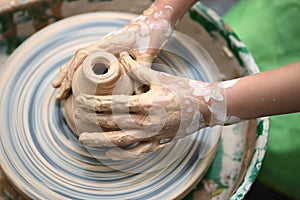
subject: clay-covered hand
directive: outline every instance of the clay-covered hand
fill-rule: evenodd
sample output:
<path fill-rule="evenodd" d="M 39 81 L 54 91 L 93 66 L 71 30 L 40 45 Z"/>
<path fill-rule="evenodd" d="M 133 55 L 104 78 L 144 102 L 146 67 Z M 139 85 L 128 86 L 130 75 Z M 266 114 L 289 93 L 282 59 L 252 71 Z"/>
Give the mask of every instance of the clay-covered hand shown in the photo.
<path fill-rule="evenodd" d="M 127 64 L 132 70 L 128 75 L 143 85 L 149 86 L 149 90 L 143 94 L 129 96 L 125 95 L 98 96 L 94 95 L 80 95 L 76 97 L 76 103 L 78 107 L 75 111 L 75 119 L 87 125 L 100 125 L 105 132 L 84 132 L 80 133 L 79 140 L 84 144 L 91 147 L 114 146 L 123 147 L 128 145 L 137 144 L 134 146 L 125 150 L 121 148 L 115 148 L 107 152 L 109 158 L 118 159 L 134 158 L 148 152 L 152 152 L 161 148 L 176 138 L 180 138 L 193 133 L 202 128 L 223 123 L 225 115 L 224 94 L 222 88 L 216 83 L 209 83 L 178 77 L 161 72 L 155 71 L 147 67 L 142 66 L 131 58 L 129 54 L 123 53 L 121 56 L 122 62 L 127 62 Z"/>
<path fill-rule="evenodd" d="M 78 50 L 69 62 L 60 68 L 59 76 L 52 83 L 53 87 L 60 89 L 56 96 L 56 98 L 60 100 L 65 99 L 71 94 L 72 79 L 75 72 L 85 59 L 89 55 L 94 51 L 103 50 L 118 56 L 122 51 L 129 51 L 134 58 L 141 64 L 149 66 L 161 47 L 167 40 L 171 34 L 173 28 L 171 19 L 172 7 L 166 6 L 162 8 L 158 8 L 153 5 L 143 12 L 143 14 L 128 24 L 120 28 L 101 39 L 99 42 L 85 48 Z"/>

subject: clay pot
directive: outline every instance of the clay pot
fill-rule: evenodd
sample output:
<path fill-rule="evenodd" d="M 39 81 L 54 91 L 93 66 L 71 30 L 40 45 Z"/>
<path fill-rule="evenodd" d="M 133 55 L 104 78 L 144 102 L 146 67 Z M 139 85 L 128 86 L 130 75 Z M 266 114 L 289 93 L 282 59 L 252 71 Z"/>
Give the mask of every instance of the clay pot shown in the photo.
<path fill-rule="evenodd" d="M 83 63 L 76 71 L 73 78 L 72 83 L 72 92 L 73 94 L 68 97 L 64 103 L 65 113 L 66 119 L 69 126 L 76 135 L 78 135 L 83 131 L 87 131 L 94 132 L 99 131 L 99 126 L 88 126 L 79 122 L 75 123 L 74 118 L 74 112 L 77 107 L 73 102 L 74 98 L 75 98 L 79 95 L 87 94 L 88 95 L 111 95 L 124 94 L 128 95 L 134 93 L 135 82 L 125 73 L 131 70 L 120 63 L 116 56 L 106 51 L 97 49 L 86 58 Z"/>

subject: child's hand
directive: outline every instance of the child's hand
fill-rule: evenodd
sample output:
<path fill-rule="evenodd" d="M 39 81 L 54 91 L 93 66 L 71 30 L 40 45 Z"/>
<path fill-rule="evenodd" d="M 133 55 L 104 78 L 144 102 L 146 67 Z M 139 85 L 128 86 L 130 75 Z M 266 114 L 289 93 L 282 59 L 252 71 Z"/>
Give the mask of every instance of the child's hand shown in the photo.
<path fill-rule="evenodd" d="M 127 74 L 142 85 L 148 85 L 150 89 L 146 92 L 141 94 L 129 96 L 125 95 L 99 96 L 93 95 L 79 95 L 76 99 L 77 108 L 75 111 L 75 120 L 86 126 L 97 125 L 108 132 L 95 132 L 91 133 L 87 132 L 79 133 L 79 140 L 84 144 L 91 147 L 114 146 L 121 147 L 138 143 L 138 145 L 125 150 L 118 148 L 108 151 L 108 157 L 115 159 L 135 158 L 145 153 L 154 151 L 163 147 L 175 138 L 180 138 L 186 136 L 195 132 L 202 128 L 223 123 L 222 119 L 225 117 L 225 107 L 223 90 L 215 83 L 207 83 L 174 76 L 161 72 L 155 71 L 147 67 L 142 66 L 131 58 L 129 54 L 123 53 L 120 59 L 127 64 L 132 71 Z"/>
<path fill-rule="evenodd" d="M 173 9 L 167 6 L 162 9 L 158 10 L 154 7 L 151 7 L 144 11 L 144 13 L 130 23 L 120 28 L 101 39 L 99 42 L 85 48 L 78 50 L 69 62 L 65 65 L 61 67 L 59 75 L 53 82 L 53 87 L 60 88 L 56 98 L 60 100 L 65 99 L 69 96 L 71 92 L 72 80 L 74 73 L 83 62 L 87 56 L 98 49 L 104 50 L 117 56 L 123 51 L 130 52 L 137 62 L 144 65 L 150 66 L 158 51 L 171 35 L 172 31 L 171 23 L 169 19 Z"/>

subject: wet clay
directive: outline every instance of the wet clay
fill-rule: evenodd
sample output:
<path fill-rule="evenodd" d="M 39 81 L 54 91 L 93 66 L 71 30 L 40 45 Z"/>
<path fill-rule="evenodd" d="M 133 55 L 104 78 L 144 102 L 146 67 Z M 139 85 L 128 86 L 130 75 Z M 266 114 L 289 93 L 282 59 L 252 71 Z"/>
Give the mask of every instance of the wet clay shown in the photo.
<path fill-rule="evenodd" d="M 75 125 L 74 118 L 74 112 L 76 105 L 73 105 L 73 100 L 75 96 L 82 95 L 102 95 L 100 96 L 122 94 L 129 95 L 133 94 L 136 83 L 129 76 L 125 74 L 132 69 L 130 68 L 119 61 L 116 56 L 108 52 L 98 48 L 88 56 L 76 71 L 73 78 L 72 85 L 72 94 L 64 101 L 65 115 L 67 122 L 72 130 L 76 135 L 79 135 L 78 130 Z M 98 126 L 93 130 L 88 131 L 99 131 Z M 82 127 L 83 130 L 88 130 L 86 129 L 91 127 Z"/>

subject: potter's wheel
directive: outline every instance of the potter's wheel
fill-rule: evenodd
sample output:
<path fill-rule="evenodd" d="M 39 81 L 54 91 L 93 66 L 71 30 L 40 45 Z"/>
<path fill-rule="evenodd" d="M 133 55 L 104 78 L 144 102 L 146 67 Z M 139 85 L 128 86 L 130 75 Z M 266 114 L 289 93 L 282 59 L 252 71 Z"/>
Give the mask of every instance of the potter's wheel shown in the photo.
<path fill-rule="evenodd" d="M 77 199 L 144 199 L 148 198 L 161 199 L 169 199 L 179 197 L 185 194 L 197 184 L 208 168 L 214 156 L 215 148 L 219 138 L 220 128 L 205 129 L 184 139 L 182 144 L 187 145 L 182 150 L 182 145 L 173 144 L 173 149 L 168 149 L 155 153 L 149 158 L 132 162 L 109 162 L 109 168 L 101 163 L 91 155 L 77 140 L 65 122 L 63 109 L 60 103 L 55 100 L 56 91 L 51 87 L 51 83 L 57 75 L 59 67 L 68 61 L 76 50 L 97 41 L 103 36 L 118 27 L 129 22 L 136 15 L 115 13 L 95 13 L 81 15 L 63 20 L 48 27 L 34 35 L 21 45 L 9 59 L 1 72 L 0 84 L 1 108 L 1 133 L 0 137 L 1 147 L 0 156 L 3 170 L 14 185 L 29 197 L 37 199 L 60 199 L 64 198 Z M 173 65 L 173 69 L 162 69 L 167 72 L 191 78 L 209 81 L 217 78 L 211 76 L 212 72 L 208 65 L 210 61 L 198 63 L 198 68 L 191 67 L 188 71 L 180 67 L 179 61 L 173 62 L 171 57 L 166 54 L 159 59 L 160 61 L 169 65 Z M 164 159 L 173 152 L 178 155 L 177 151 L 182 151 L 174 162 L 165 165 L 156 170 L 157 163 L 168 163 Z M 193 61 L 193 53 L 198 51 L 184 46 L 178 35 L 178 42 L 185 50 Z M 138 169 L 155 168 L 147 173 L 136 173 Z"/>

